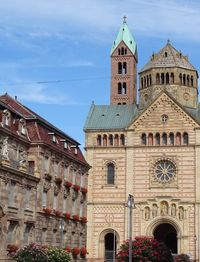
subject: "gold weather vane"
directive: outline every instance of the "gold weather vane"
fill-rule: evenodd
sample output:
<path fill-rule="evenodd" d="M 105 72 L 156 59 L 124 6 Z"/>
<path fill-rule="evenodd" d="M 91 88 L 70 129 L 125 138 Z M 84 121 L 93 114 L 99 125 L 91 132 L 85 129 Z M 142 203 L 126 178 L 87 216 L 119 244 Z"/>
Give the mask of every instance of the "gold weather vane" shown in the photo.
<path fill-rule="evenodd" d="M 123 18 L 123 23 L 127 23 L 126 22 L 127 17 L 125 15 Z"/>

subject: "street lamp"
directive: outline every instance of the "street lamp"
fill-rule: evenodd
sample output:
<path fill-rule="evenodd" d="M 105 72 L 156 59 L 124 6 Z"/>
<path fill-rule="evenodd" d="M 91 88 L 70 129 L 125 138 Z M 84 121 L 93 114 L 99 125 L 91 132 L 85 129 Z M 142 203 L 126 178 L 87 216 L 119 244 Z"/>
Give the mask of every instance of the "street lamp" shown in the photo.
<path fill-rule="evenodd" d="M 135 206 L 134 202 L 134 198 L 133 195 L 129 194 L 127 204 L 128 209 L 129 207 L 129 227 L 128 225 L 129 233 L 129 262 L 132 262 L 132 210 Z"/>

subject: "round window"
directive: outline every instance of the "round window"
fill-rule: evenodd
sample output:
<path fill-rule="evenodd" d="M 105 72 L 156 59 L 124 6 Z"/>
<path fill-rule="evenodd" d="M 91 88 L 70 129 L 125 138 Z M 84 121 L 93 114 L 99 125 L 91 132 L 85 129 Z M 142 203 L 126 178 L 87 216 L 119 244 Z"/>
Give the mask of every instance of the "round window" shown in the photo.
<path fill-rule="evenodd" d="M 159 182 L 164 183 L 170 182 L 175 176 L 176 172 L 176 168 L 174 164 L 169 160 L 161 160 L 157 162 L 155 168 L 155 177 Z"/>

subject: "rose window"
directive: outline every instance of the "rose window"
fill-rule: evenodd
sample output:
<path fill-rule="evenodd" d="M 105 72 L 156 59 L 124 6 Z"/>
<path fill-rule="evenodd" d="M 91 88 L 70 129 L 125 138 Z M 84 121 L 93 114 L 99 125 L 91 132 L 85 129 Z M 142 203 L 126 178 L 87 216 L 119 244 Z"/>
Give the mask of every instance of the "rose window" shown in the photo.
<path fill-rule="evenodd" d="M 175 176 L 176 172 L 176 168 L 174 164 L 169 160 L 161 160 L 157 162 L 155 168 L 155 177 L 159 182 L 164 183 L 170 182 Z"/>

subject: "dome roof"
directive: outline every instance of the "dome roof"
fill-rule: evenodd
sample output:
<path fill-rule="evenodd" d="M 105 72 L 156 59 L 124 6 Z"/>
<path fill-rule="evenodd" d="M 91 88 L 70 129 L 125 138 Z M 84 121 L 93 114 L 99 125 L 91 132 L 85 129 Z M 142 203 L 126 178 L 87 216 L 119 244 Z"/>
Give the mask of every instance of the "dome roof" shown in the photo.
<path fill-rule="evenodd" d="M 178 67 L 193 70 L 197 71 L 196 70 L 190 62 L 188 61 L 188 57 L 183 55 L 180 51 L 178 51 L 171 45 L 169 41 L 168 42 L 158 53 L 152 55 L 151 59 L 149 61 L 140 71 L 140 73 L 149 69 L 153 68 L 172 67 Z"/>

